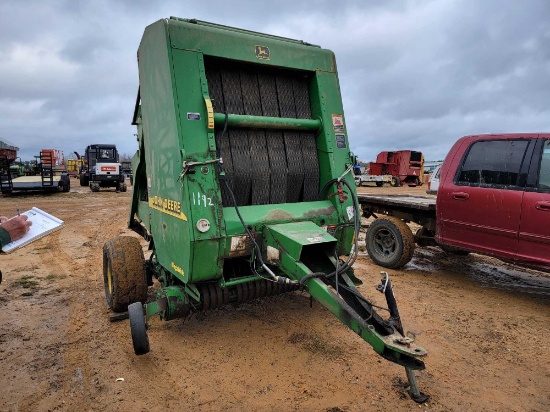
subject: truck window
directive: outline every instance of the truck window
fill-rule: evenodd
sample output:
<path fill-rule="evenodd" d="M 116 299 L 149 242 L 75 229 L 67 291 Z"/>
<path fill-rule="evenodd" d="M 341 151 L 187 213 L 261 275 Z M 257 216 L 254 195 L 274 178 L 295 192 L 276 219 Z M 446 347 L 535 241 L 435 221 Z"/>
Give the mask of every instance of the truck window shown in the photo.
<path fill-rule="evenodd" d="M 544 144 L 543 151 L 540 168 L 539 176 L 538 187 L 542 189 L 550 189 L 550 140 L 546 140 Z"/>
<path fill-rule="evenodd" d="M 522 138 L 522 140 L 493 140 L 476 142 L 470 147 L 459 173 L 457 184 L 473 186 L 482 185 L 492 185 L 505 186 L 516 185 L 522 163 L 529 141 Z"/>

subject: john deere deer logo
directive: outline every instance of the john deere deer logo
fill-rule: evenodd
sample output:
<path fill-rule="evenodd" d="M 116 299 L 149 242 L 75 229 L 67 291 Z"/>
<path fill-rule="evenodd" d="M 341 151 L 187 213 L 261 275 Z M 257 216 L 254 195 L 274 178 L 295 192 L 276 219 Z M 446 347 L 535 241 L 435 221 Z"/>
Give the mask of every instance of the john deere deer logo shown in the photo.
<path fill-rule="evenodd" d="M 260 59 L 267 60 L 271 59 L 270 58 L 270 55 L 269 48 L 266 46 L 255 45 L 255 49 L 256 57 Z"/>

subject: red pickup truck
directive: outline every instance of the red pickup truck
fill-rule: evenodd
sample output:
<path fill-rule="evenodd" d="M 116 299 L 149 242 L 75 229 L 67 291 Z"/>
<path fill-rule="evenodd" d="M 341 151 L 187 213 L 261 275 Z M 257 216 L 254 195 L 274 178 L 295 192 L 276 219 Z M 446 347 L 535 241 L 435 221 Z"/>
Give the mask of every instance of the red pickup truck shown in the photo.
<path fill-rule="evenodd" d="M 437 245 L 450 253 L 463 253 L 474 252 L 489 255 L 518 264 L 550 272 L 550 134 L 501 134 L 467 136 L 458 140 L 447 155 L 441 170 L 439 190 L 436 198 L 424 196 L 374 196 L 358 194 L 364 217 L 377 217 L 367 230 L 366 243 L 368 253 L 375 263 L 388 268 L 399 268 L 411 260 L 415 244 L 422 246 Z M 422 227 L 413 235 L 406 222 L 415 222 Z"/>

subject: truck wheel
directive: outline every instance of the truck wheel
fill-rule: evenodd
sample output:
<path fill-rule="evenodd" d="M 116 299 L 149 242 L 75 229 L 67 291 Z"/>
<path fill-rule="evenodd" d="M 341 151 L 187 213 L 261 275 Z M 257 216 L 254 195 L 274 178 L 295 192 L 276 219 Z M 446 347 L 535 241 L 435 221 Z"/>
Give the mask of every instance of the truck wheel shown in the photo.
<path fill-rule="evenodd" d="M 142 249 L 138 239 L 127 236 L 119 236 L 105 243 L 103 249 L 103 269 L 105 292 L 107 302 L 109 307 L 116 312 L 121 312 L 126 310 L 129 304 L 136 302 L 145 302 L 147 297 L 147 282 L 145 270 L 145 261 Z"/>
<path fill-rule="evenodd" d="M 392 187 L 396 187 L 401 186 L 401 182 L 399 178 L 395 176 L 393 176 L 391 181 L 390 184 Z"/>
<path fill-rule="evenodd" d="M 134 302 L 128 306 L 128 311 L 132 340 L 134 351 L 136 355 L 142 355 L 148 353 L 150 349 L 146 326 L 144 316 L 143 305 L 139 302 Z"/>
<path fill-rule="evenodd" d="M 445 253 L 456 255 L 463 256 L 467 255 L 471 252 L 452 246 L 451 246 L 439 244 L 438 245 Z"/>
<path fill-rule="evenodd" d="M 384 183 L 383 181 L 379 181 L 375 182 L 377 187 L 382 187 Z"/>
<path fill-rule="evenodd" d="M 126 183 L 121 183 L 120 186 L 120 190 L 121 192 L 125 192 L 127 191 L 127 187 Z"/>
<path fill-rule="evenodd" d="M 89 184 L 89 180 L 86 175 L 80 175 L 80 186 L 88 186 Z"/>
<path fill-rule="evenodd" d="M 375 263 L 381 266 L 389 268 L 400 268 L 410 261 L 414 252 L 414 237 L 410 229 L 402 220 L 392 216 L 385 216 L 377 219 L 372 223 L 367 231 L 366 238 L 366 246 L 368 254 Z"/>
<path fill-rule="evenodd" d="M 63 192 L 69 192 L 70 190 L 70 180 L 68 177 L 67 179 L 63 186 Z"/>
<path fill-rule="evenodd" d="M 90 183 L 90 188 L 92 192 L 99 192 L 100 188 L 100 185 L 97 183 L 94 182 Z"/>

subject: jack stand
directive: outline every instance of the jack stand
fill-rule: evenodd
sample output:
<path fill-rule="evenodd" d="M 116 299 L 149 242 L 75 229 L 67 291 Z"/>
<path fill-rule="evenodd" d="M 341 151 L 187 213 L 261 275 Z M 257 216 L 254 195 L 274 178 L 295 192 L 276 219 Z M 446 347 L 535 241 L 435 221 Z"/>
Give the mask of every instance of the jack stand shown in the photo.
<path fill-rule="evenodd" d="M 385 277 L 381 280 L 381 284 L 377 286 L 377 290 L 384 293 L 390 314 L 390 321 L 398 332 L 406 339 L 404 333 L 394 294 L 389 276 L 386 272 L 382 271 L 381 273 Z M 418 403 L 423 403 L 429 400 L 430 396 L 420 391 L 417 384 L 416 377 L 412 369 L 405 367 L 406 374 L 410 385 L 408 392 L 411 398 Z"/>

